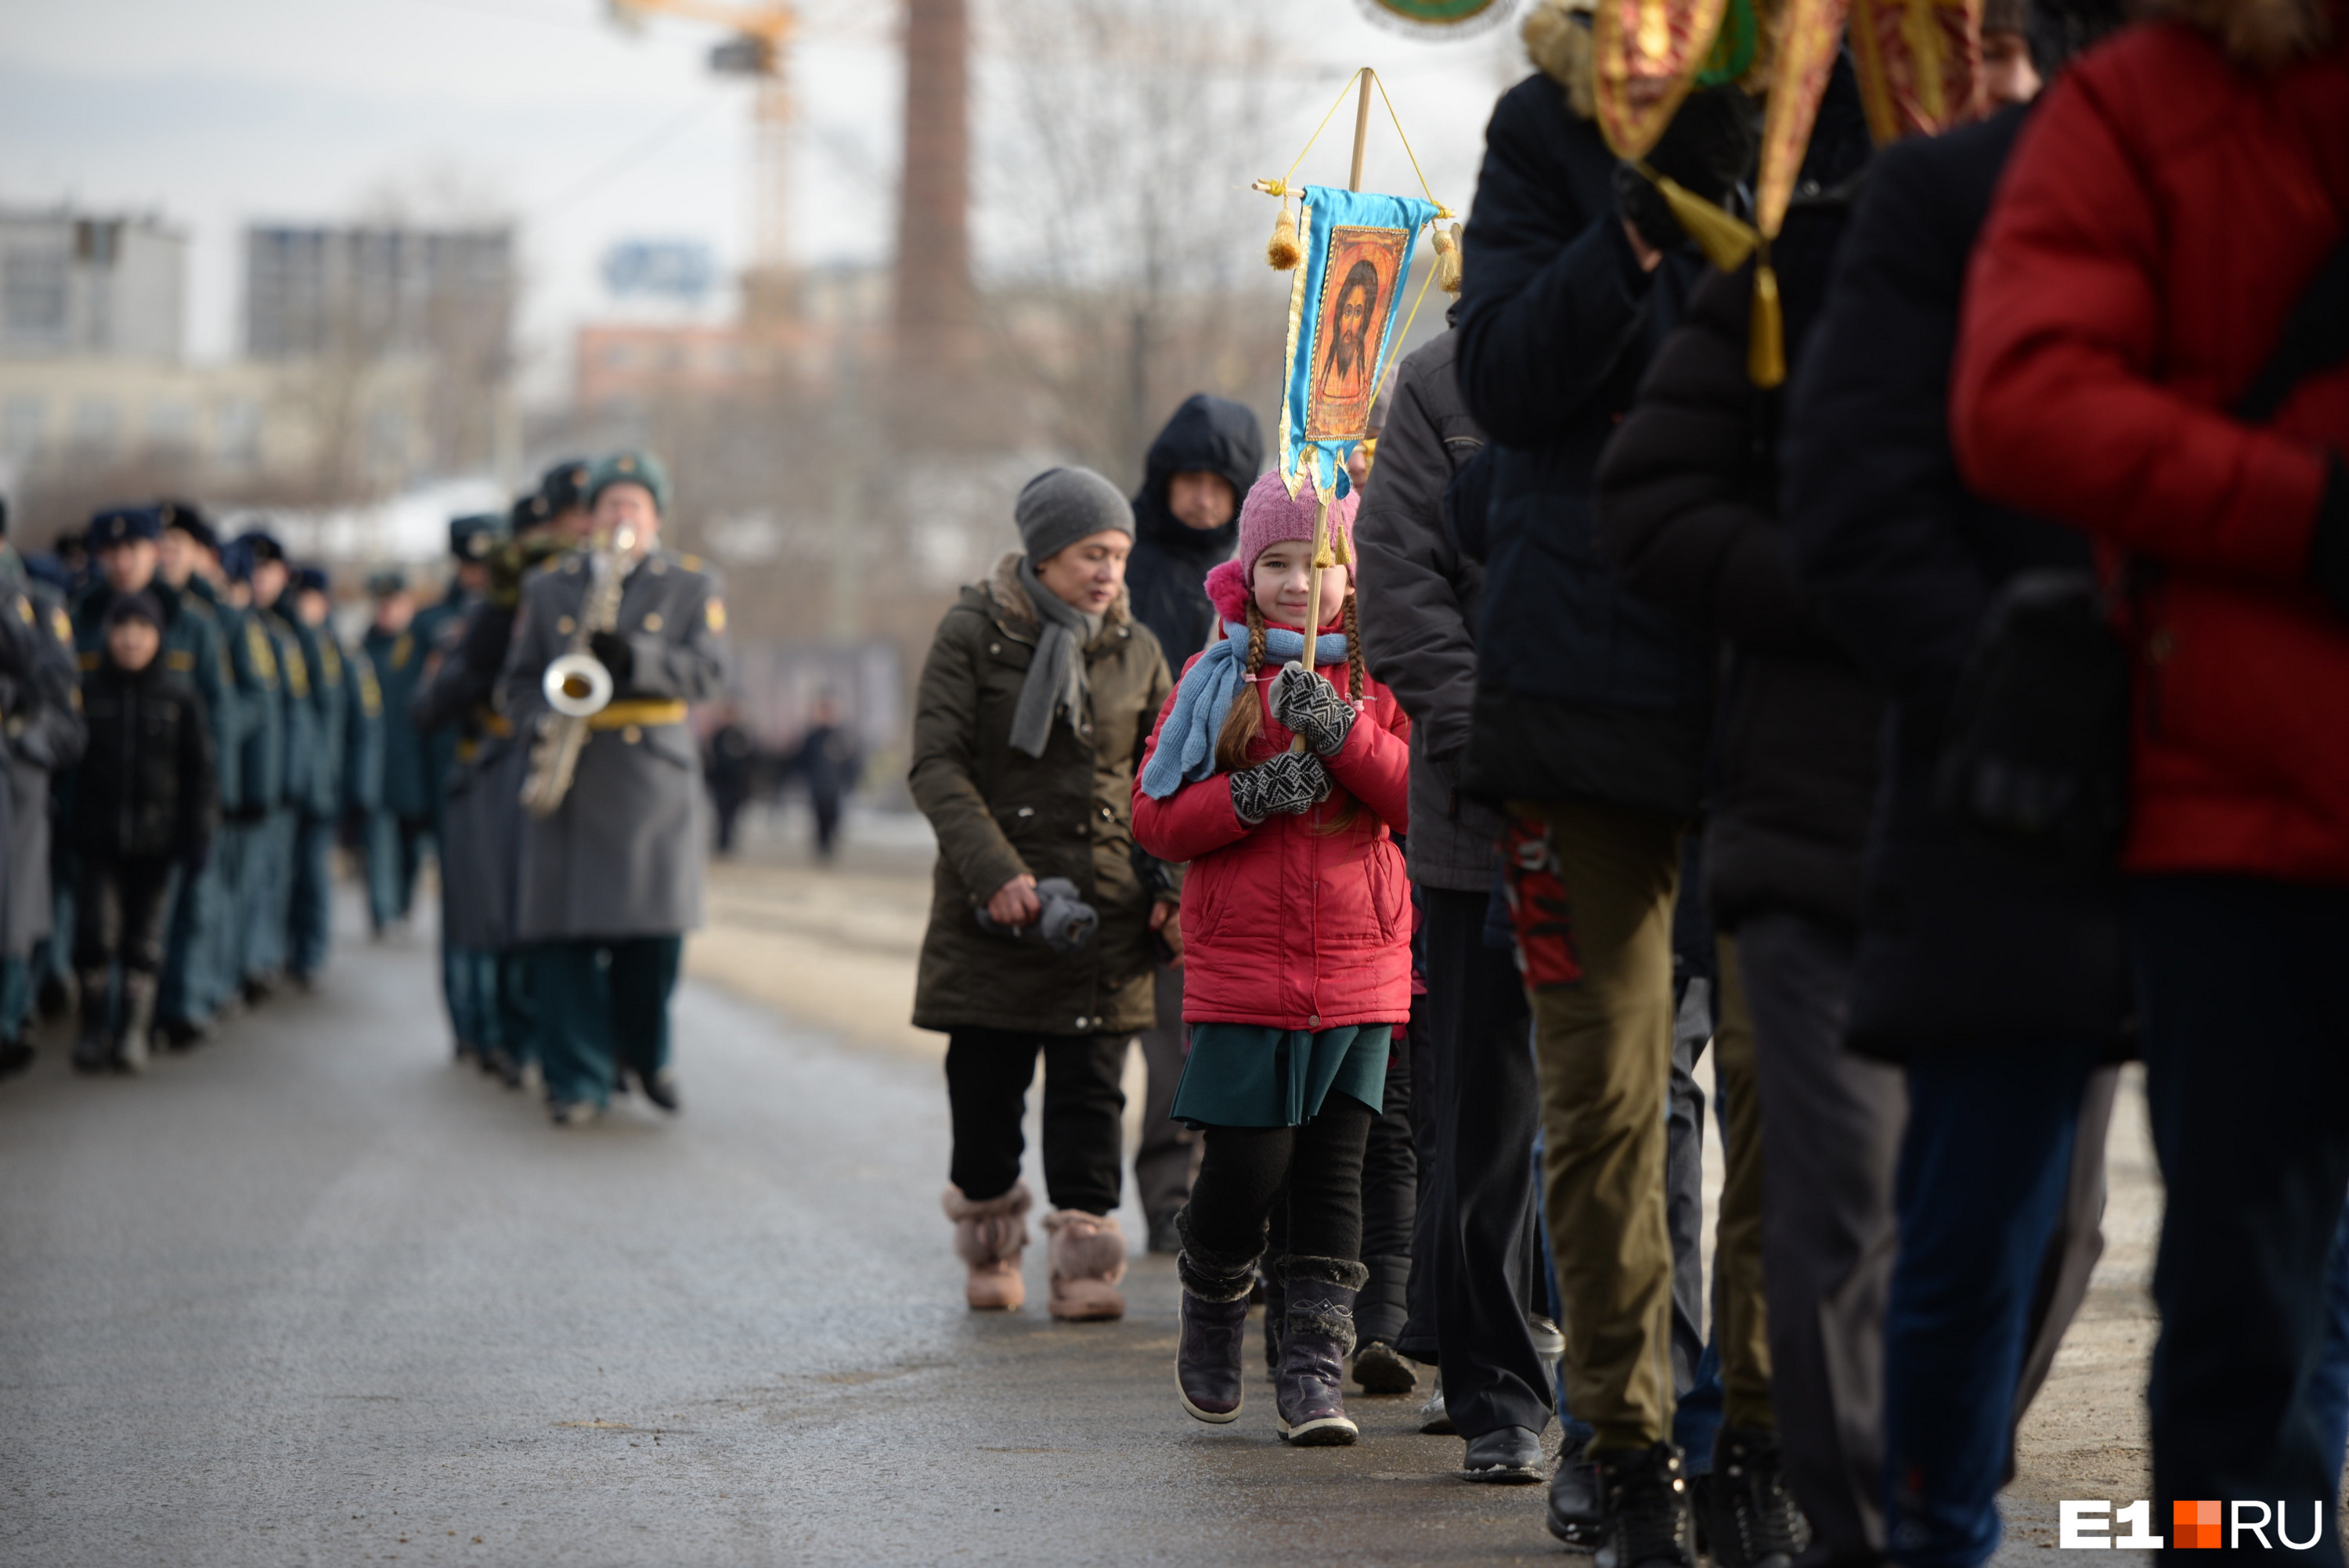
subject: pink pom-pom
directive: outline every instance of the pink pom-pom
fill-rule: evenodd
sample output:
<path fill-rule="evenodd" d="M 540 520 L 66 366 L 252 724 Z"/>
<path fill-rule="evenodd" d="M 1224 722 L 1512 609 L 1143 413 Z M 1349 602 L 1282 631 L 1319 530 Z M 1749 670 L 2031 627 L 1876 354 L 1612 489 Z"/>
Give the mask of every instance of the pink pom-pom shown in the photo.
<path fill-rule="evenodd" d="M 1212 568 L 1205 578 L 1205 589 L 1223 623 L 1244 622 L 1249 593 L 1244 571 L 1237 560 L 1230 560 Z"/>

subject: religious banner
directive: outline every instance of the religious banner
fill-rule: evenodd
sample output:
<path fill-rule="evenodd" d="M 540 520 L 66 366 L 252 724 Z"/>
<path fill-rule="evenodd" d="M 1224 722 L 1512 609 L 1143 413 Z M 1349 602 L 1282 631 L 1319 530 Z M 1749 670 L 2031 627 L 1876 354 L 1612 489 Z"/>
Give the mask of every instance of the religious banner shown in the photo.
<path fill-rule="evenodd" d="M 1842 43 L 1846 16 L 1854 0 L 1787 0 L 1780 17 L 1777 46 L 1772 64 L 1755 187 L 1755 226 L 1765 240 L 1776 238 L 1807 150 L 1821 99 Z"/>
<path fill-rule="evenodd" d="M 1626 160 L 1642 160 L 1655 145 L 1713 54 L 1729 0 L 1598 0 L 1594 26 L 1594 88 L 1597 122 L 1611 150 Z"/>
<path fill-rule="evenodd" d="M 1860 93 L 1873 140 L 1884 146 L 1910 134 L 1935 135 L 1980 117 L 1985 108 L 1981 94 L 1981 0 L 1852 0 L 1848 34 Z"/>
<path fill-rule="evenodd" d="M 1299 244 L 1302 253 L 1292 287 L 1287 337 L 1288 373 L 1279 421 L 1279 469 L 1292 495 L 1309 466 L 1322 495 L 1346 494 L 1346 457 L 1368 433 L 1371 407 L 1388 354 L 1399 304 L 1408 284 L 1418 233 L 1440 211 L 1431 201 L 1306 185 L 1300 192 Z"/>

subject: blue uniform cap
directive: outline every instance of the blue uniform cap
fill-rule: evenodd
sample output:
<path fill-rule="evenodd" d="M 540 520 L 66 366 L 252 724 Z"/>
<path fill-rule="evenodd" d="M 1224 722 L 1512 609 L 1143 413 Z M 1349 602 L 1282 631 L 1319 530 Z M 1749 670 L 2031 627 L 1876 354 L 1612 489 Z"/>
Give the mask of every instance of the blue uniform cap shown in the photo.
<path fill-rule="evenodd" d="M 162 529 L 181 531 L 205 550 L 217 551 L 221 545 L 217 532 L 192 502 L 168 500 L 158 503 L 157 509 Z"/>
<path fill-rule="evenodd" d="M 298 592 L 314 592 L 325 594 L 331 594 L 330 578 L 326 569 L 314 565 L 304 565 L 294 573 L 294 584 Z"/>
<path fill-rule="evenodd" d="M 100 511 L 93 518 L 88 532 L 88 548 L 94 551 L 106 549 L 138 540 L 156 541 L 161 532 L 161 520 L 156 509 L 150 507 L 120 507 Z"/>
<path fill-rule="evenodd" d="M 225 575 L 233 582 L 249 583 L 253 574 L 254 561 L 253 551 L 246 539 L 239 538 L 223 546 L 221 552 L 222 568 Z"/>
<path fill-rule="evenodd" d="M 243 547 L 254 564 L 266 562 L 285 562 L 286 554 L 282 543 L 273 535 L 264 530 L 249 530 L 234 542 Z"/>
<path fill-rule="evenodd" d="M 409 584 L 405 573 L 396 569 L 385 569 L 370 574 L 366 583 L 366 591 L 370 597 L 379 599 L 407 591 Z"/>

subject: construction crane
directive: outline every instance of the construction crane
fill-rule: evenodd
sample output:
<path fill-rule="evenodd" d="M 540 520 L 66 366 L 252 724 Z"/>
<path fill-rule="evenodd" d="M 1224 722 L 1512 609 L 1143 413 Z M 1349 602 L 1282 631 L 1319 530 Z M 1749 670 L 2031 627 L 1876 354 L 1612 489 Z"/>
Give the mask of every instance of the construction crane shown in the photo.
<path fill-rule="evenodd" d="M 733 36 L 712 47 L 709 64 L 717 74 L 753 77 L 755 83 L 752 179 L 752 263 L 745 281 L 745 318 L 756 324 L 773 325 L 788 315 L 792 294 L 788 224 L 792 127 L 797 108 L 789 84 L 789 50 L 800 26 L 800 8 L 789 0 L 748 5 L 728 4 L 720 0 L 606 0 L 612 18 L 635 31 L 656 14 L 710 23 L 728 29 Z"/>

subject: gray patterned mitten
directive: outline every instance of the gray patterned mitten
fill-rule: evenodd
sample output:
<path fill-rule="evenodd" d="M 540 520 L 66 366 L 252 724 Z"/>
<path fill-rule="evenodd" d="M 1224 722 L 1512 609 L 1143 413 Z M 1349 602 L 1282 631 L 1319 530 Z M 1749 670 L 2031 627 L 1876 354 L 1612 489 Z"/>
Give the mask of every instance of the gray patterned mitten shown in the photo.
<path fill-rule="evenodd" d="M 1358 712 L 1329 681 L 1293 660 L 1276 676 L 1268 697 L 1272 717 L 1306 739 L 1312 750 L 1323 757 L 1334 756 L 1343 746 Z"/>
<path fill-rule="evenodd" d="M 1301 814 L 1330 796 L 1332 786 L 1325 766 L 1315 753 L 1285 752 L 1262 764 L 1230 775 L 1231 798 L 1237 815 L 1252 825 L 1263 822 L 1271 813 Z"/>

